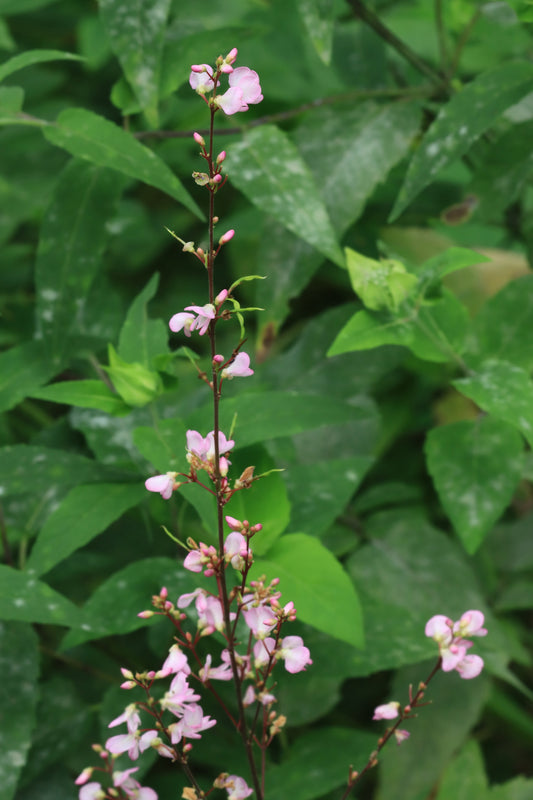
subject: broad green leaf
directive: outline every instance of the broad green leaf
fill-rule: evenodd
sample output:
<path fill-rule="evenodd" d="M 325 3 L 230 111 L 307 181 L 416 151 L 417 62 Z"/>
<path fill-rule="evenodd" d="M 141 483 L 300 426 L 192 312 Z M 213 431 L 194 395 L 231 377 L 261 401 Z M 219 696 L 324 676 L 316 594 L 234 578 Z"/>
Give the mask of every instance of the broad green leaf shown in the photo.
<path fill-rule="evenodd" d="M 364 526 L 369 540 L 347 559 L 346 568 L 354 582 L 360 597 L 365 623 L 366 650 L 351 653 L 353 676 L 363 676 L 432 658 L 436 659 L 439 653 L 435 644 L 424 636 L 425 623 L 433 614 L 442 613 L 457 620 L 466 609 L 479 608 L 485 613 L 490 636 L 476 642 L 474 650 L 484 657 L 486 665 L 493 669 L 500 666 L 501 653 L 507 646 L 507 641 L 491 614 L 473 569 L 462 548 L 447 535 L 432 527 L 418 510 L 406 511 L 392 509 L 372 516 Z"/>
<path fill-rule="evenodd" d="M 320 538 L 334 521 L 344 510 L 348 502 L 374 462 L 373 457 L 360 455 L 347 458 L 321 460 L 312 464 L 303 464 L 291 465 L 283 475 L 288 489 L 292 507 L 290 525 L 291 529 L 301 531 Z"/>
<path fill-rule="evenodd" d="M 533 65 L 527 62 L 513 62 L 498 66 L 478 76 L 458 92 L 442 109 L 424 137 L 409 167 L 406 178 L 389 219 L 394 220 L 425 187 L 433 181 L 442 169 L 455 161 L 468 151 L 473 142 L 492 125 L 503 112 L 533 90 Z"/>
<path fill-rule="evenodd" d="M 184 205 L 202 220 L 203 214 L 177 177 L 163 161 L 151 150 L 141 144 L 130 134 L 103 117 L 81 108 L 73 108 L 60 112 L 56 122 L 43 128 L 44 135 L 53 144 L 66 150 L 75 156 L 102 166 L 110 168 L 160 189 Z"/>
<path fill-rule="evenodd" d="M 142 109 L 147 112 L 147 116 L 152 124 L 157 125 L 157 110 L 162 52 L 171 0 L 137 0 L 133 5 L 122 0 L 98 0 L 101 16 L 112 47 L 120 62 L 126 77 L 133 89 Z"/>
<path fill-rule="evenodd" d="M 365 102 L 318 108 L 310 115 L 305 116 L 295 134 L 298 148 L 315 178 L 315 182 L 320 188 L 334 228 L 338 235 L 343 234 L 362 214 L 366 204 L 380 183 L 385 181 L 390 171 L 409 151 L 413 141 L 419 132 L 421 111 L 419 101 L 383 104 Z"/>
<path fill-rule="evenodd" d="M 147 313 L 147 304 L 155 296 L 159 281 L 159 274 L 155 273 L 148 283 L 132 302 L 120 333 L 118 353 L 121 358 L 130 363 L 139 363 L 148 368 L 153 366 L 153 359 L 158 355 L 168 352 L 168 329 L 162 320 L 149 320 Z"/>
<path fill-rule="evenodd" d="M 21 111 L 24 98 L 24 90 L 20 87 L 12 86 L 14 87 L 0 87 L 0 124 L 16 122 L 16 114 Z"/>
<path fill-rule="evenodd" d="M 251 485 L 250 488 L 237 492 L 225 507 L 225 513 L 241 520 L 248 519 L 252 524 L 261 523 L 264 529 L 254 537 L 252 545 L 254 553 L 259 556 L 266 553 L 287 527 L 289 521 L 291 508 L 287 494 L 287 490 L 281 472 L 273 472 Z M 277 466 L 261 445 L 237 451 L 231 458 L 231 476 L 236 478 L 249 466 L 255 466 L 255 475 L 264 474 Z M 187 496 L 186 489 L 182 495 Z"/>
<path fill-rule="evenodd" d="M 8 15 L 13 14 L 18 14 L 55 4 L 59 0 L 0 0 L 0 14 L 4 14 Z"/>
<path fill-rule="evenodd" d="M 91 481 L 101 481 L 108 469 L 94 461 L 75 453 L 33 445 L 17 444 L 0 448 L 0 494 L 3 496 L 11 494 L 43 494 L 50 490 L 52 484 L 61 484 L 68 486 Z"/>
<path fill-rule="evenodd" d="M 345 787 L 348 766 L 352 764 L 356 768 L 362 768 L 376 744 L 375 734 L 351 728 L 331 727 L 322 727 L 299 736 L 292 742 L 287 756 L 282 762 L 269 768 L 267 778 L 267 791 L 272 797 L 285 798 L 292 800 L 312 800 L 326 795 L 338 787 Z"/>
<path fill-rule="evenodd" d="M 253 203 L 272 216 L 282 225 L 310 244 L 338 265 L 343 266 L 344 260 L 329 218 L 312 175 L 288 136 L 275 126 L 265 125 L 244 134 L 242 141 L 228 147 L 227 169 L 232 181 Z"/>
<path fill-rule="evenodd" d="M 161 557 L 154 557 L 135 562 L 120 570 L 110 577 L 95 590 L 81 611 L 82 625 L 78 630 L 71 630 L 62 641 L 62 649 L 73 647 L 84 642 L 108 636 L 129 633 L 149 623 L 136 616 L 140 611 L 151 608 L 151 597 L 160 591 L 162 586 L 166 586 L 175 603 L 178 595 L 191 590 L 191 582 L 194 589 L 194 575 L 173 559 Z"/>
<path fill-rule="evenodd" d="M 443 296 L 420 305 L 404 304 L 396 316 L 386 312 L 359 311 L 349 320 L 336 337 L 328 352 L 329 357 L 347 352 L 370 349 L 387 344 L 393 344 L 407 347 L 419 358 L 434 362 L 454 361 L 463 348 L 468 324 L 468 317 L 466 309 L 450 292 L 443 290 Z"/>
<path fill-rule="evenodd" d="M 129 408 L 119 396 L 100 380 L 74 380 L 55 383 L 28 393 L 31 397 L 57 403 L 80 407 L 97 409 L 107 413 L 120 415 L 126 413 Z"/>
<path fill-rule="evenodd" d="M 4 411 L 12 408 L 39 387 L 48 382 L 55 374 L 57 367 L 49 363 L 44 341 L 30 341 L 12 348 L 0 354 L 0 410 Z"/>
<path fill-rule="evenodd" d="M 298 9 L 314 48 L 320 58 L 327 67 L 330 64 L 332 47 L 335 5 L 334 0 L 298 0 Z"/>
<path fill-rule="evenodd" d="M 431 706 L 420 709 L 415 719 L 409 720 L 405 726 L 411 733 L 408 748 L 387 747 L 380 757 L 381 780 L 376 800 L 425 800 L 439 783 L 444 769 L 453 755 L 462 748 L 470 730 L 476 725 L 482 713 L 490 688 L 488 680 L 483 674 L 472 681 L 462 680 L 456 673 L 448 674 L 441 673 L 430 684 L 424 698 Z M 390 690 L 390 695 L 403 703 L 408 701 L 407 686 L 416 685 L 427 678 L 434 664 L 427 663 L 404 669 L 397 674 Z M 483 795 L 473 794 L 476 800 L 482 800 Z"/>
<path fill-rule="evenodd" d="M 469 266 L 491 260 L 488 257 L 474 251 L 456 247 L 452 247 L 426 261 L 418 272 L 419 286 L 421 291 L 425 293 L 441 280 L 445 276 L 451 273 Z"/>
<path fill-rule="evenodd" d="M 28 562 L 27 568 L 36 574 L 42 575 L 104 531 L 126 511 L 145 499 L 146 493 L 143 483 L 120 484 L 102 483 L 74 487 L 64 499 L 58 508 L 46 521 L 31 552 Z"/>
<path fill-rule="evenodd" d="M 156 428 L 138 427 L 133 431 L 133 442 L 139 451 L 155 468 L 160 474 L 169 471 L 188 472 L 188 465 L 186 459 L 186 428 L 184 422 L 176 417 L 158 423 Z"/>
<path fill-rule="evenodd" d="M 346 263 L 352 287 L 367 309 L 375 311 L 387 310 L 395 313 L 417 283 L 417 277 L 407 272 L 403 264 L 391 259 L 383 259 L 379 261 L 369 258 L 349 248 L 345 248 Z"/>
<path fill-rule="evenodd" d="M 32 50 L 23 53 L 17 54 L 0 65 L 0 81 L 19 70 L 38 63 L 61 60 L 80 60 L 80 56 L 75 54 L 56 50 Z M 3 13 L 1 3 L 0 5 L 0 13 Z"/>
<path fill-rule="evenodd" d="M 141 407 L 152 401 L 162 392 L 163 388 L 161 379 L 157 372 L 146 367 L 138 362 L 130 363 L 122 359 L 116 352 L 112 344 L 108 344 L 108 351 L 109 365 L 103 368 L 111 380 L 114 387 L 125 403 L 133 407 Z"/>
<path fill-rule="evenodd" d="M 0 565 L 0 619 L 36 623 L 69 626 L 77 626 L 80 622 L 80 611 L 73 603 L 46 584 L 37 580 L 35 574 L 28 572 L 22 572 L 5 565 Z"/>
<path fill-rule="evenodd" d="M 2 710 L 2 725 L 0 729 L 0 782 L 3 800 L 12 800 L 16 792 L 17 782 L 26 762 L 35 723 L 35 709 L 39 693 L 38 684 L 39 662 L 38 637 L 30 625 L 18 623 L 0 624 L 0 670 L 2 677 L 0 684 L 0 706 Z"/>
<path fill-rule="evenodd" d="M 35 276 L 37 293 L 36 318 L 38 337 L 44 340 L 51 362 L 60 367 L 72 346 L 72 334 L 83 329 L 83 320 L 88 291 L 102 263 L 102 257 L 109 235 L 106 225 L 115 212 L 118 199 L 124 184 L 113 171 L 74 159 L 69 162 L 60 177 L 41 226 Z"/>
<path fill-rule="evenodd" d="M 525 370 L 505 361 L 487 360 L 481 367 L 478 373 L 474 376 L 453 381 L 453 385 L 463 394 L 470 398 L 482 409 L 495 417 L 508 423 L 521 431 L 532 447 L 533 445 L 533 384 L 529 375 Z"/>
<path fill-rule="evenodd" d="M 273 391 L 268 393 L 243 395 L 225 400 L 220 409 L 221 428 L 227 436 L 236 416 L 234 436 L 237 448 L 275 438 L 294 435 L 329 424 L 332 418 L 337 423 L 363 419 L 373 416 L 374 409 L 367 406 L 354 406 L 338 398 L 297 392 Z M 204 436 L 212 427 L 211 417 L 212 411 L 210 403 L 187 418 L 187 427 L 199 430 Z"/>
<path fill-rule="evenodd" d="M 499 359 L 513 363 L 528 370 L 533 369 L 533 348 L 531 344 L 531 332 L 533 328 L 533 275 L 527 275 L 510 282 L 497 294 L 487 301 L 475 319 L 464 357 L 469 365 L 478 366 L 487 358 Z"/>
<path fill-rule="evenodd" d="M 357 647 L 362 647 L 364 642 L 363 621 L 358 597 L 354 586 L 338 561 L 318 540 L 304 534 L 297 533 L 282 536 L 263 558 L 256 558 L 250 574 L 254 579 L 265 573 L 269 581 L 278 576 L 283 597 L 293 601 L 298 612 L 299 619 L 332 636 Z"/>
<path fill-rule="evenodd" d="M 488 782 L 484 767 L 483 757 L 479 744 L 474 741 L 469 741 L 460 751 L 456 757 L 447 768 L 440 784 L 436 800 L 470 800 L 475 797 L 481 800 L 485 800 L 488 787 Z"/>
<path fill-rule="evenodd" d="M 475 552 L 491 528 L 507 507 L 522 475 L 523 461 L 523 444 L 519 433 L 504 422 L 488 417 L 472 421 L 464 421 L 434 428 L 428 435 L 425 448 L 428 468 L 442 504 L 466 550 L 471 554 Z"/>

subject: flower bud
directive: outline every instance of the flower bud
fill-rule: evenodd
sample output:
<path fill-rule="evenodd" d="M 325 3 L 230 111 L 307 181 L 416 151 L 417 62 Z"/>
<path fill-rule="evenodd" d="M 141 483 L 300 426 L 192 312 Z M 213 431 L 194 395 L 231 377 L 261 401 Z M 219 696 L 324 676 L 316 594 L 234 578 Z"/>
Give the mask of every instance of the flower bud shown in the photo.
<path fill-rule="evenodd" d="M 219 240 L 219 245 L 222 245 L 228 243 L 233 237 L 235 233 L 235 232 L 232 228 L 225 233 L 223 234 Z"/>
<path fill-rule="evenodd" d="M 226 151 L 221 151 L 221 152 L 217 157 L 216 161 L 217 165 L 218 165 L 222 164 L 226 157 Z"/>
<path fill-rule="evenodd" d="M 198 133 L 194 132 L 193 137 L 196 143 L 200 145 L 201 147 L 205 147 L 205 141 L 203 137 Z"/>
<path fill-rule="evenodd" d="M 224 289 L 216 296 L 215 301 L 215 306 L 218 306 L 224 302 L 228 296 L 228 290 Z"/>

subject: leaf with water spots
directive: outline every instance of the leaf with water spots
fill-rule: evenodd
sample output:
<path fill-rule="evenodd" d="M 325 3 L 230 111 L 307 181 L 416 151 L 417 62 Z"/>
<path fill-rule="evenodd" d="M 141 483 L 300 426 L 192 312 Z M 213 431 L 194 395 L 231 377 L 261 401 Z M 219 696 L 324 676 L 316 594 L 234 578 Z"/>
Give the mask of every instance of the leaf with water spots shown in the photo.
<path fill-rule="evenodd" d="M 86 379 L 88 380 L 74 380 L 57 382 L 27 393 L 30 397 L 77 407 L 98 409 L 107 413 L 120 416 L 127 413 L 129 408 L 119 396 L 100 380 Z"/>
<path fill-rule="evenodd" d="M 0 353 L 0 412 L 11 409 L 34 391 L 50 380 L 55 374 L 57 367 L 49 361 L 45 343 L 41 341 L 29 341 Z"/>
<path fill-rule="evenodd" d="M 478 76 L 463 88 L 444 106 L 424 136 L 409 166 L 405 180 L 397 199 L 389 220 L 395 220 L 418 194 L 433 181 L 442 170 L 465 154 L 471 146 L 501 115 L 506 109 L 515 104 L 533 90 L 533 63 L 519 61 L 500 65 Z"/>
<path fill-rule="evenodd" d="M 129 133 L 97 114 L 81 108 L 70 108 L 60 113 L 55 123 L 43 127 L 44 136 L 53 144 L 66 150 L 73 155 L 101 166 L 108 167 L 155 187 L 173 197 L 201 219 L 204 215 L 177 177 L 155 152 L 144 146 Z"/>
<path fill-rule="evenodd" d="M 529 443 L 533 448 L 533 383 L 528 373 L 523 369 L 508 362 L 493 360 L 489 360 L 483 364 L 478 373 L 474 376 L 453 381 L 453 385 L 463 394 L 470 398 L 482 409 L 495 417 L 508 423 L 521 431 Z"/>
<path fill-rule="evenodd" d="M 31 743 L 32 735 L 35 724 L 35 709 L 39 693 L 38 684 L 39 662 L 38 637 L 30 625 L 13 622 L 0 624 L 0 673 L 2 677 L 0 684 L 0 707 L 2 711 L 2 725 L 0 729 L 0 783 L 3 800 L 11 800 L 15 793 L 19 776 L 25 764 Z"/>
<path fill-rule="evenodd" d="M 333 36 L 335 4 L 333 0 L 298 0 L 297 4 L 300 15 L 315 50 L 322 61 L 326 66 L 330 66 Z"/>
<path fill-rule="evenodd" d="M 6 565 L 0 565 L 0 619 L 17 621 L 68 626 L 77 626 L 80 621 L 80 613 L 78 608 L 70 601 L 43 582 L 38 580 L 33 572 L 23 572 Z"/>
<path fill-rule="evenodd" d="M 101 17 L 112 48 L 119 60 L 125 75 L 135 94 L 142 109 L 146 111 L 149 121 L 156 126 L 158 117 L 157 112 L 162 52 L 171 0 L 137 0 L 133 3 L 122 0 L 98 0 Z"/>
<path fill-rule="evenodd" d="M 476 551 L 486 535 L 506 509 L 522 476 L 524 453 L 523 443 L 520 434 L 507 423 L 491 417 L 482 417 L 474 421 L 464 421 L 435 428 L 428 435 L 425 447 L 427 464 L 440 500 L 467 552 L 471 554 Z"/>
<path fill-rule="evenodd" d="M 336 264 L 343 266 L 344 259 L 329 217 L 311 173 L 295 146 L 286 134 L 273 125 L 265 125 L 244 134 L 242 141 L 228 147 L 227 169 L 233 184 L 247 196 L 250 201 L 275 218 L 278 222 L 303 239 Z"/>

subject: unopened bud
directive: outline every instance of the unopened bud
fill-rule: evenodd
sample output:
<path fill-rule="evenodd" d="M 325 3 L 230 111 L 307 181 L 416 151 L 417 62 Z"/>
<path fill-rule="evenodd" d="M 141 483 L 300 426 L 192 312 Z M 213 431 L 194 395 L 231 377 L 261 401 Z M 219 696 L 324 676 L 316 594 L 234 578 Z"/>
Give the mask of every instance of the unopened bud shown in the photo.
<path fill-rule="evenodd" d="M 204 138 L 198 133 L 196 131 L 193 135 L 193 137 L 196 143 L 200 145 L 201 147 L 205 147 L 205 142 Z"/>
<path fill-rule="evenodd" d="M 217 184 L 219 184 L 222 180 L 222 175 L 221 175 L 218 173 L 214 175 L 212 179 L 212 183 Z"/>
<path fill-rule="evenodd" d="M 191 65 L 191 71 L 192 71 L 196 73 L 202 73 L 206 70 L 205 69 L 204 65 L 198 65 L 195 64 Z"/>
<path fill-rule="evenodd" d="M 154 612 L 147 610 L 141 612 L 137 614 L 138 617 L 142 619 L 149 619 L 153 616 L 155 612 Z"/>
<path fill-rule="evenodd" d="M 166 587 L 162 587 L 159 595 L 162 599 L 166 600 L 168 596 L 168 590 Z"/>
<path fill-rule="evenodd" d="M 217 157 L 216 161 L 217 165 L 218 165 L 222 164 L 226 157 L 226 151 L 221 151 L 221 152 Z"/>
<path fill-rule="evenodd" d="M 227 232 L 223 234 L 219 240 L 219 244 L 222 245 L 228 243 L 233 237 L 235 233 L 236 232 L 232 229 L 231 229 L 227 231 Z"/>
<path fill-rule="evenodd" d="M 123 676 L 124 677 L 131 680 L 132 678 L 133 680 L 133 673 L 129 670 L 125 668 L 120 668 L 120 670 Z"/>
<path fill-rule="evenodd" d="M 213 363 L 217 365 L 223 363 L 225 359 L 223 355 L 218 354 L 213 357 Z"/>
<path fill-rule="evenodd" d="M 226 299 L 228 295 L 228 289 L 224 289 L 216 296 L 215 301 L 215 306 L 218 306 L 223 303 Z"/>
<path fill-rule="evenodd" d="M 138 685 L 135 681 L 131 680 L 127 681 L 126 681 L 121 684 L 120 683 L 120 688 L 125 690 L 129 690 L 134 688 Z"/>

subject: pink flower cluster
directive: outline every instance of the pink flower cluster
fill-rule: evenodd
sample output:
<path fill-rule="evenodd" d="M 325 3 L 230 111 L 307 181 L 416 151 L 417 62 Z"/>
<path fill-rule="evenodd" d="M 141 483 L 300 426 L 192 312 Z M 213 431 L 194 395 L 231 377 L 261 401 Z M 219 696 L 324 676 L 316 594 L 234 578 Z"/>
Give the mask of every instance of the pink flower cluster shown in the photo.
<path fill-rule="evenodd" d="M 117 771 L 112 773 L 113 786 L 117 789 L 121 789 L 124 794 L 130 800 L 158 800 L 158 795 L 154 790 L 148 787 L 144 787 L 137 781 L 131 777 L 132 773 L 138 771 L 138 766 L 124 771 L 119 772 Z M 79 793 L 79 800 L 102 800 L 102 798 L 110 796 L 103 789 L 101 783 L 97 782 L 87 782 L 92 773 L 92 768 L 86 768 L 78 777 L 74 783 L 81 786 Z"/>
<path fill-rule="evenodd" d="M 215 108 L 221 108 L 226 115 L 231 115 L 248 110 L 250 104 L 259 104 L 263 99 L 259 78 L 256 72 L 244 66 L 234 69 L 232 65 L 237 57 L 238 50 L 234 47 L 225 58 L 219 57 L 215 69 L 208 64 L 192 65 L 189 80 L 192 89 L 196 92 Z M 229 87 L 223 95 L 217 95 L 216 91 L 220 85 L 220 78 L 222 74 L 228 74 Z M 210 101 L 205 97 L 206 93 L 213 93 Z"/>
<path fill-rule="evenodd" d="M 427 623 L 425 629 L 425 635 L 436 641 L 439 646 L 443 672 L 456 670 L 463 679 L 469 679 L 477 677 L 482 671 L 484 664 L 483 659 L 477 655 L 469 655 L 467 652 L 473 643 L 464 637 L 471 636 L 486 636 L 487 630 L 483 627 L 484 621 L 484 616 L 482 612 L 477 610 L 469 610 L 463 614 L 459 620 L 455 622 L 444 615 L 433 616 Z"/>

